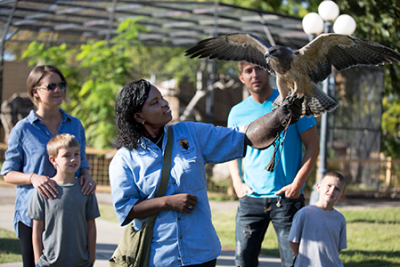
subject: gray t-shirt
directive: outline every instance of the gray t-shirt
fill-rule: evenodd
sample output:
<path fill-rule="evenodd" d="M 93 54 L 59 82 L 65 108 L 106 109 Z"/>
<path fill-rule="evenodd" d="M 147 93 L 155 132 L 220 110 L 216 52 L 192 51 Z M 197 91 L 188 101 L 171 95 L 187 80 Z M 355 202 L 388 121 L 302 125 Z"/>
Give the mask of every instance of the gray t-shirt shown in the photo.
<path fill-rule="evenodd" d="M 344 216 L 336 210 L 327 211 L 319 208 L 314 205 L 310 205 L 301 209 L 295 214 L 288 240 L 295 243 L 300 243 L 299 248 L 299 254 L 295 263 L 295 267 L 300 266 L 309 266 L 316 267 L 321 266 L 325 267 L 328 266 L 333 267 L 338 266 L 342 267 L 343 265 L 339 257 L 339 250 L 347 248 L 346 233 L 346 222 Z"/>
<path fill-rule="evenodd" d="M 87 236 L 87 221 L 92 220 L 100 216 L 97 201 L 95 194 L 87 195 L 83 195 L 81 192 L 82 187 L 77 180 L 70 184 L 55 184 L 59 193 L 55 199 L 45 199 L 36 189 L 33 194 L 30 205 L 27 212 L 27 216 L 39 221 L 44 221 L 43 244 L 43 253 L 38 263 L 41 267 L 46 266 L 68 266 L 81 267 L 91 266 L 91 262 L 88 251 Z"/>

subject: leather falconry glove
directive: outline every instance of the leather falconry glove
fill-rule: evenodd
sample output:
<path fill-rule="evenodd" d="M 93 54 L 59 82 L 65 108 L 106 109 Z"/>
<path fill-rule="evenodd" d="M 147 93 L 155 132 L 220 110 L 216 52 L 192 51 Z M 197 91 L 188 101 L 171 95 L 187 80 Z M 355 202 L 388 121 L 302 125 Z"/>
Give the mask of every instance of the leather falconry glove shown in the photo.
<path fill-rule="evenodd" d="M 287 97 L 285 100 L 284 100 L 279 108 L 273 110 L 267 114 L 252 122 L 248 127 L 245 133 L 246 137 L 246 141 L 247 145 L 257 149 L 265 149 L 272 145 L 277 138 L 284 129 L 290 124 L 296 123 L 298 121 L 301 114 L 301 106 L 304 98 L 304 94 L 297 98 L 297 95 Z"/>
<path fill-rule="evenodd" d="M 280 137 L 280 133 L 284 130 L 286 131 L 289 125 L 297 122 L 301 115 L 302 103 L 304 99 L 303 93 L 299 98 L 297 95 L 287 97 L 282 103 L 280 107 L 271 111 L 271 112 L 250 123 L 245 133 L 246 144 L 257 149 L 265 149 L 273 145 L 274 147 L 274 152 L 272 158 L 266 168 L 267 171 L 272 171 L 276 168 L 277 164 L 275 166 L 275 156 L 278 151 L 279 147 L 284 142 L 274 142 Z"/>

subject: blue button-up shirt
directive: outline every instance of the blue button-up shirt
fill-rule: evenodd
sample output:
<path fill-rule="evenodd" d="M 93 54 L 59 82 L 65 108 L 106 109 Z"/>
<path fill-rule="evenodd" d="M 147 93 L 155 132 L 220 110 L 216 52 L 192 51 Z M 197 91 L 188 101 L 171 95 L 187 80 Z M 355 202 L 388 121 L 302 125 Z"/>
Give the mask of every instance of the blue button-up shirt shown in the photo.
<path fill-rule="evenodd" d="M 54 136 L 35 114 L 36 113 L 32 110 L 27 117 L 17 123 L 12 130 L 9 136 L 8 143 L 8 148 L 5 154 L 5 161 L 2 166 L 1 174 L 4 175 L 12 171 L 16 171 L 24 173 L 34 173 L 47 176 L 52 177 L 56 174 L 56 170 L 50 160 L 46 148 L 48 141 Z M 86 158 L 85 146 L 86 142 L 84 129 L 80 121 L 76 118 L 69 115 L 61 109 L 59 109 L 62 114 L 62 120 L 58 128 L 57 134 L 68 133 L 75 136 L 79 142 L 81 157 L 81 164 L 80 168 L 89 168 Z M 18 237 L 18 223 L 19 221 L 32 228 L 32 220 L 26 214 L 34 189 L 30 183 L 29 185 L 17 185 L 16 199 L 15 204 L 14 227 L 15 231 Z M 76 174 L 79 178 L 79 169 Z"/>
<path fill-rule="evenodd" d="M 199 264 L 215 259 L 220 255 L 221 247 L 217 234 L 212 224 L 210 208 L 207 193 L 207 184 L 205 168 L 205 163 L 218 163 L 232 160 L 244 156 L 244 134 L 237 128 L 216 127 L 210 124 L 185 122 L 172 125 L 173 135 L 171 170 L 166 195 L 185 193 L 195 195 L 198 199 L 198 203 L 193 211 L 189 214 L 172 210 L 164 210 L 159 213 L 154 225 L 150 258 L 150 266 L 179 266 Z M 128 224 L 131 220 L 127 217 L 136 201 L 154 198 L 158 190 L 161 177 L 162 161 L 167 139 L 164 135 L 163 150 L 146 138 L 142 138 L 139 148 L 130 150 L 123 148 L 119 149 L 111 162 L 109 170 L 113 204 L 119 222 L 122 226 Z M 134 227 L 139 230 L 144 220 L 134 219 Z"/>

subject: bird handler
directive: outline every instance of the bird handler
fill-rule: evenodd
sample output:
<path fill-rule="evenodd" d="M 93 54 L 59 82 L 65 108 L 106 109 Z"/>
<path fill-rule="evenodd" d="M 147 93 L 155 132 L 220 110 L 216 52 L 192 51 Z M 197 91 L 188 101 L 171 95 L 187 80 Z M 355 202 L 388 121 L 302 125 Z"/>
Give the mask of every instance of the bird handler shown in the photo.
<path fill-rule="evenodd" d="M 135 230 L 140 230 L 149 216 L 158 215 L 154 223 L 150 247 L 149 266 L 190 266 L 215 267 L 217 258 L 221 251 L 221 245 L 211 219 L 211 212 L 207 194 L 207 181 L 205 167 L 205 163 L 221 163 L 246 156 L 247 144 L 263 148 L 273 143 L 276 136 L 290 123 L 299 120 L 302 99 L 295 97 L 286 99 L 281 107 L 264 116 L 247 127 L 217 127 L 211 124 L 195 122 L 181 122 L 170 125 L 171 137 L 166 126 L 172 119 L 172 114 L 168 103 L 155 86 L 144 80 L 129 82 L 120 92 L 115 105 L 117 127 L 118 127 L 116 144 L 119 149 L 110 164 L 109 171 L 113 205 L 120 225 L 124 226 L 132 222 Z M 167 139 L 171 144 L 171 166 L 165 196 L 156 197 L 161 179 L 161 172 L 163 165 L 163 155 L 166 149 Z"/>

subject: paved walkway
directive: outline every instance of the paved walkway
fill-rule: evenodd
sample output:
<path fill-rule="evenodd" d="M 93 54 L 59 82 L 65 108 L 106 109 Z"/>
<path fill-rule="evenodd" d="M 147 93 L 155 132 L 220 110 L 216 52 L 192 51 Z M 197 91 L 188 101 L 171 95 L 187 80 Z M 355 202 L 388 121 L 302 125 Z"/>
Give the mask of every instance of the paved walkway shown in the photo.
<path fill-rule="evenodd" d="M 108 267 L 108 259 L 112 254 L 116 247 L 119 240 L 124 230 L 116 223 L 104 220 L 100 218 L 101 219 L 96 219 L 97 233 L 96 261 L 94 267 Z M 0 186 L 0 228 L 1 228 L 13 231 L 13 220 L 15 193 L 15 187 L 11 186 Z M 337 203 L 337 209 L 350 209 L 381 208 L 389 207 L 398 208 L 400 207 L 400 200 L 395 201 L 375 199 L 353 199 L 349 198 Z M 223 250 L 217 261 L 217 267 L 231 266 L 235 266 L 234 259 L 234 251 Z M 281 262 L 279 258 L 261 255 L 259 259 L 260 262 L 259 267 L 281 267 Z M 211 201 L 210 204 L 212 209 L 237 209 L 238 203 L 234 201 L 224 202 L 217 202 Z M 96 195 L 99 203 L 107 204 L 111 204 L 111 196 L 107 193 L 97 192 Z M 0 264 L 0 267 L 22 267 L 22 263 L 11 263 L 9 264 Z"/>
<path fill-rule="evenodd" d="M 108 261 L 116 247 L 124 229 L 116 223 L 101 219 L 96 219 L 97 234 L 96 259 L 94 267 L 108 267 Z M 0 228 L 6 229 L 10 231 L 14 231 L 13 226 L 14 202 L 15 198 L 15 187 L 5 186 L 0 186 Z M 234 251 L 223 250 L 217 261 L 217 267 L 235 266 L 234 259 Z M 260 266 L 277 267 L 281 266 L 281 262 L 279 258 L 262 255 L 259 257 Z M 219 209 L 237 209 L 237 202 L 212 202 L 212 208 Z M 98 192 L 96 195 L 99 203 L 111 204 L 111 198 L 110 194 Z M 0 264 L 0 267 L 22 267 L 22 263 Z"/>

